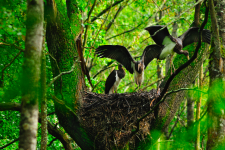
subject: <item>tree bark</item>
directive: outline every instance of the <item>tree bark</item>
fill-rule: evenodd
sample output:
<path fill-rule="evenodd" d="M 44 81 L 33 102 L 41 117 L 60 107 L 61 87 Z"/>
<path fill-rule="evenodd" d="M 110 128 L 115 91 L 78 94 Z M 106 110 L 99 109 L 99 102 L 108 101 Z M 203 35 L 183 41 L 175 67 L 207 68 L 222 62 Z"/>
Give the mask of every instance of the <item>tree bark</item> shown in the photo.
<path fill-rule="evenodd" d="M 225 10 L 225 1 L 215 0 L 216 3 L 217 19 L 219 26 L 219 33 L 222 40 L 221 42 L 223 46 L 221 50 L 222 51 L 223 51 L 225 50 L 225 12 L 224 14 Z M 224 77 L 225 75 L 225 54 L 222 52 L 221 55 L 222 59 L 220 60 L 222 60 L 221 65 L 221 71 L 223 74 Z"/>
<path fill-rule="evenodd" d="M 38 101 L 39 83 L 40 79 L 41 61 L 41 55 L 43 36 L 42 37 L 43 29 L 43 0 L 32 0 L 27 2 L 27 10 L 26 33 L 26 37 L 24 57 L 23 71 L 22 86 L 22 97 L 21 102 L 22 100 L 21 117 L 20 127 L 19 148 L 21 149 L 28 150 L 36 150 L 37 136 L 38 112 Z"/>
<path fill-rule="evenodd" d="M 223 103 L 222 99 L 224 98 L 224 94 L 222 74 L 221 69 L 222 69 L 221 65 L 221 54 L 220 39 L 218 27 L 216 14 L 213 0 L 209 0 L 210 11 L 211 15 L 212 29 L 212 34 L 213 40 L 211 46 L 211 50 L 209 66 L 209 72 L 210 80 L 209 85 L 208 106 L 208 133 L 207 150 L 208 150 L 225 147 L 222 141 L 225 133 L 225 126 L 223 122 L 225 122 L 224 108 L 222 108 L 217 104 L 221 104 Z"/>
<path fill-rule="evenodd" d="M 45 37 L 44 35 L 42 46 L 42 56 L 41 73 L 41 150 L 46 150 L 47 148 L 47 141 L 48 143 L 47 134 L 47 107 L 46 90 L 46 64 L 45 47 Z M 44 34 L 45 36 L 45 31 Z M 46 26 L 45 27 L 46 29 Z"/>
<path fill-rule="evenodd" d="M 196 118 L 197 125 L 196 136 L 197 134 L 196 139 L 195 146 L 195 150 L 199 150 L 201 149 L 200 142 L 200 121 L 199 123 L 200 115 L 201 107 L 202 93 L 197 93 L 199 94 L 199 98 L 197 102 Z M 199 89 L 202 90 L 203 88 L 203 64 L 202 62 L 199 74 Z"/>
<path fill-rule="evenodd" d="M 59 122 L 66 131 L 75 141 L 83 150 L 87 150 L 94 149 L 92 140 L 89 137 L 79 122 L 78 113 L 77 111 L 80 106 L 82 106 L 82 92 L 84 88 L 84 82 L 80 65 L 76 48 L 75 42 L 76 38 L 80 33 L 81 24 L 78 18 L 78 9 L 76 6 L 76 1 L 67 1 L 67 6 L 69 12 L 66 13 L 64 4 L 58 0 L 47 0 L 47 6 L 49 11 L 46 34 L 46 37 L 49 51 L 56 60 L 56 62 L 52 60 L 51 61 L 53 76 L 57 76 L 62 70 L 62 72 L 70 70 L 75 61 L 74 71 L 69 74 L 64 75 L 59 79 L 54 82 L 54 88 L 55 96 L 53 96 L 55 103 L 55 108 L 56 112 Z"/>
<path fill-rule="evenodd" d="M 187 101 L 187 126 L 188 128 L 192 126 L 194 122 L 194 97 L 192 96 L 194 92 L 193 91 L 189 91 L 191 92 L 188 92 Z M 194 21 L 194 25 L 195 27 L 199 27 L 200 25 L 200 11 L 201 3 L 200 3 L 196 5 L 195 8 Z M 191 44 L 194 45 L 196 44 Z M 197 0 L 196 1 L 197 3 Z"/>
<path fill-rule="evenodd" d="M 193 125 L 194 121 L 194 95 L 193 97 L 194 91 L 187 91 L 186 95 L 187 93 L 187 128 L 191 127 Z M 194 84 L 193 82 L 190 86 L 191 87 L 193 87 L 193 83 Z"/>
<path fill-rule="evenodd" d="M 222 44 L 224 48 L 225 46 L 225 1 L 219 0 L 214 0 L 215 3 L 216 1 L 216 7 L 215 5 L 217 14 L 217 19 L 219 27 L 219 32 L 220 36 L 222 39 Z"/>
<path fill-rule="evenodd" d="M 194 25 L 195 27 L 199 27 L 200 25 L 200 11 L 201 3 L 199 3 L 195 6 L 195 10 L 194 21 Z M 198 0 L 195 1 L 197 2 Z"/>

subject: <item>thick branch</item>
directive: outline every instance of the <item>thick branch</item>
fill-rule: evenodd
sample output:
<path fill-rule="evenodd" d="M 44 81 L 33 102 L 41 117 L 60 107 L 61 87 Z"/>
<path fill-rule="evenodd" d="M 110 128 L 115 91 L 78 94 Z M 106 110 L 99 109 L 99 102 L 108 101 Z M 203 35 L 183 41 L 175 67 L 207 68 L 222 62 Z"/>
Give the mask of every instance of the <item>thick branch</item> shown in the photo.
<path fill-rule="evenodd" d="M 89 83 L 93 89 L 93 85 L 91 81 L 89 71 L 86 65 L 83 54 L 82 45 L 81 34 L 80 34 L 77 39 L 76 42 L 77 50 L 81 64 L 81 68 L 84 75 L 86 75 L 87 79 L 88 79 Z"/>
<path fill-rule="evenodd" d="M 1 149 L 3 149 L 9 146 L 19 140 L 19 138 L 16 139 L 5 145 L 1 147 L 0 148 Z"/>
<path fill-rule="evenodd" d="M 22 106 L 18 103 L 13 103 L 9 102 L 11 103 L 0 103 L 0 111 L 5 111 L 9 110 L 16 111 L 20 111 L 21 108 L 19 107 Z"/>
<path fill-rule="evenodd" d="M 199 49 L 201 46 L 201 34 L 203 30 L 203 29 L 206 24 L 208 20 L 208 15 L 209 9 L 207 6 L 205 14 L 205 18 L 200 28 L 199 34 L 200 36 L 197 47 L 196 48 L 194 54 L 191 58 L 191 59 L 186 62 L 186 63 L 182 65 L 170 76 L 165 85 L 163 90 L 160 94 L 158 98 L 156 98 L 158 103 L 154 106 L 152 110 L 151 110 L 143 116 L 137 120 L 137 128 L 136 130 L 132 132 L 131 136 L 132 136 L 138 132 L 139 130 L 139 125 L 140 121 L 141 121 L 154 111 L 157 107 L 158 109 L 159 104 L 163 102 L 166 99 L 162 99 L 164 96 L 171 82 L 178 73 L 182 70 L 188 66 L 197 58 L 197 54 Z"/>
<path fill-rule="evenodd" d="M 209 8 L 207 7 L 206 9 L 204 22 L 202 24 L 199 31 L 199 37 L 200 37 L 196 48 L 193 56 L 192 56 L 190 60 L 189 60 L 184 64 L 179 67 L 169 78 L 166 83 L 162 92 L 161 93 L 159 99 L 158 97 L 158 101 L 160 99 L 162 99 L 162 98 L 166 92 L 171 82 L 178 73 L 182 71 L 180 70 L 182 70 L 191 64 L 197 57 L 198 50 L 200 49 L 201 45 L 201 38 L 202 40 L 201 35 L 202 31 L 208 20 L 208 16 Z"/>
<path fill-rule="evenodd" d="M 200 25 L 200 11 L 201 3 L 199 3 L 195 6 L 195 10 L 194 21 L 194 25 L 195 27 L 199 27 Z M 196 1 L 197 3 L 197 0 Z"/>

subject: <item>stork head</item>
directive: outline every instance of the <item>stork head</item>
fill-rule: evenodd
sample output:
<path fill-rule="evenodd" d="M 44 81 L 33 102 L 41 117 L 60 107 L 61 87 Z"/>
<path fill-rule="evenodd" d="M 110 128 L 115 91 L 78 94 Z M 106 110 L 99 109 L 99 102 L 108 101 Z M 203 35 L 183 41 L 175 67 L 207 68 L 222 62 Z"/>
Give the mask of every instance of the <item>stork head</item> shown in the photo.
<path fill-rule="evenodd" d="M 189 52 L 185 50 L 183 50 L 183 53 L 187 58 L 189 61 Z"/>
<path fill-rule="evenodd" d="M 125 71 L 121 63 L 120 65 L 119 63 L 118 68 L 119 70 L 124 72 L 125 74 Z"/>
<path fill-rule="evenodd" d="M 145 30 L 149 31 L 149 30 L 151 26 L 144 28 Z"/>
<path fill-rule="evenodd" d="M 121 64 L 119 64 L 118 67 L 119 70 L 123 69 L 123 68 Z"/>
<path fill-rule="evenodd" d="M 139 61 L 137 64 L 136 72 L 137 71 L 139 73 L 143 72 L 144 70 L 144 61 Z"/>

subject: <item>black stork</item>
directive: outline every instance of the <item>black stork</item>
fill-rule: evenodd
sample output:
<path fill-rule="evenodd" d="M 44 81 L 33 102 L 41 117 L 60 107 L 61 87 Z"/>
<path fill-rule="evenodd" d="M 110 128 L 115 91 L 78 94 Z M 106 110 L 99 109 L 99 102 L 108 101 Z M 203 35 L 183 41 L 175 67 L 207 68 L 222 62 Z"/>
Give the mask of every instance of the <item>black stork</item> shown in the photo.
<path fill-rule="evenodd" d="M 152 38 L 156 44 L 163 47 L 162 53 L 160 54 L 159 59 L 164 59 L 168 56 L 166 55 L 172 54 L 175 52 L 179 54 L 184 54 L 189 60 L 189 52 L 181 49 L 188 45 L 193 43 L 194 42 L 198 42 L 199 38 L 199 34 L 198 32 L 199 28 L 197 27 L 192 27 L 187 30 L 187 31 L 177 38 L 171 36 L 166 26 L 158 25 L 153 25 L 155 26 L 150 26 L 145 28 L 150 34 Z M 208 30 L 204 29 L 202 32 L 202 41 L 210 44 L 211 38 L 211 32 Z"/>
<path fill-rule="evenodd" d="M 162 47 L 158 45 L 151 45 L 147 46 L 143 52 L 143 53 L 140 60 L 136 62 L 129 52 L 124 46 L 116 45 L 102 45 L 97 48 L 95 52 L 96 53 L 98 57 L 102 58 L 105 57 L 113 59 L 119 62 L 120 63 L 132 74 L 134 73 L 134 77 L 135 83 L 139 86 L 141 85 L 144 79 L 144 70 L 147 66 L 154 58 L 158 58 L 158 57 L 162 50 Z"/>
<path fill-rule="evenodd" d="M 118 69 L 120 70 L 115 70 L 115 69 L 111 72 L 106 81 L 105 86 L 105 94 L 111 94 L 115 92 L 113 91 L 117 91 L 117 88 L 119 84 L 120 83 L 122 78 L 124 78 L 125 74 L 125 72 L 121 64 L 119 64 Z"/>

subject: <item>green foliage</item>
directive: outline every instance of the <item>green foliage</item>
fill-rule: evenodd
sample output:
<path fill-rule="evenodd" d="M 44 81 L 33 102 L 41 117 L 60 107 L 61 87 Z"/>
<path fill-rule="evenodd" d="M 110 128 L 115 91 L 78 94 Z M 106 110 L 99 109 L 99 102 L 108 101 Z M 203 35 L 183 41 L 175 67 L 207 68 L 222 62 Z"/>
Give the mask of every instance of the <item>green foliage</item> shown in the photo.
<path fill-rule="evenodd" d="M 131 0 L 125 1 L 111 8 L 109 14 L 107 12 L 94 21 L 87 23 L 86 20 L 94 0 L 76 0 L 79 11 L 79 18 L 73 23 L 79 26 L 89 25 L 89 30 L 87 33 L 87 40 L 84 51 L 84 56 L 87 66 L 90 70 L 91 81 L 95 88 L 93 90 L 85 76 L 85 82 L 89 90 L 98 93 L 104 93 L 105 81 L 112 70 L 117 68 L 118 63 L 115 60 L 99 58 L 95 56 L 94 52 L 97 47 L 101 45 L 122 45 L 128 48 L 133 57 L 140 57 L 144 49 L 147 45 L 154 44 L 154 41 L 150 38 L 148 33 L 143 29 L 148 26 L 157 24 L 164 25 L 168 25 L 168 29 L 172 34 L 172 23 L 176 21 L 178 25 L 177 35 L 180 35 L 189 28 L 194 19 L 194 8 L 190 8 L 194 5 L 195 1 L 191 0 L 171 1 L 159 1 L 145 0 L 139 1 Z M 1 26 L 0 27 L 0 71 L 13 60 L 20 50 L 16 48 L 25 49 L 25 41 L 26 29 L 25 25 L 26 17 L 26 1 L 20 0 L 11 1 L 7 0 L 1 4 L 0 17 Z M 13 102 L 20 103 L 21 96 L 20 77 L 22 70 L 23 52 L 15 60 L 4 72 L 4 86 L 0 88 L 0 103 L 9 102 Z M 162 138 L 164 143 L 165 149 L 193 149 L 195 134 L 189 134 L 195 132 L 195 125 L 187 131 L 186 127 L 186 107 L 181 115 L 177 112 L 175 117 L 169 125 L 170 132 L 178 118 L 179 120 L 169 140 Z M 0 145 L 4 145 L 18 138 L 19 134 L 19 128 L 20 116 L 19 112 L 8 111 L 0 112 Z M 148 91 L 157 87 L 157 64 L 155 59 L 148 66 L 145 72 L 145 79 L 143 84 L 140 88 Z M 137 92 L 137 86 L 134 82 L 134 76 L 126 70 L 126 75 L 118 87 L 118 93 L 130 92 Z M 91 20 L 96 15 L 116 1 L 98 1 L 91 16 Z M 48 109 L 48 113 L 55 112 L 54 103 L 51 96 L 54 92 L 54 86 L 52 85 L 47 89 Z M 48 49 L 46 45 L 47 84 L 52 81 L 53 75 L 49 55 L 47 55 Z M 205 145 L 207 137 L 206 130 L 206 116 L 201 119 L 201 138 Z M 58 120 L 55 114 L 48 116 L 48 120 L 59 129 L 65 131 L 58 125 Z M 208 95 L 203 93 L 201 111 L 206 111 Z M 59 149 L 63 147 L 60 141 L 56 140 L 47 149 Z M 65 10 L 67 1 L 63 0 L 63 7 L 58 11 L 64 12 L 60 19 L 67 19 L 67 15 Z M 215 111 L 221 114 L 221 109 L 225 107 L 224 101 L 221 100 L 219 104 L 215 106 Z M 160 131 L 151 131 L 149 138 L 157 140 Z M 208 92 L 208 73 L 206 73 L 204 82 L 203 91 Z M 195 48 L 194 44 L 184 48 L 186 49 L 192 57 Z M 155 21 L 156 13 L 161 9 L 164 13 L 158 22 Z M 173 61 L 176 62 L 179 60 L 187 61 L 186 57 L 182 55 L 177 55 Z M 18 149 L 18 141 L 6 148 L 7 150 Z M 213 89 L 214 91 L 222 94 L 221 85 L 217 84 Z M 125 6 L 115 19 L 113 18 L 120 6 Z M 40 148 L 40 143 L 41 139 L 40 134 L 41 129 L 39 127 L 38 134 L 38 143 L 37 148 Z M 165 76 L 165 60 L 159 62 L 163 69 L 163 73 Z M 52 135 L 48 134 L 48 144 L 55 139 Z M 77 34 L 80 28 L 72 28 L 72 34 Z M 110 30 L 106 31 L 108 24 L 114 20 Z M 112 37 L 126 31 L 132 30 L 132 31 L 113 38 Z M 208 60 L 204 61 L 204 70 L 207 68 Z M 195 101 L 199 98 L 198 93 L 194 92 Z M 70 31 L 70 23 L 65 28 L 66 32 Z M 184 101 L 180 107 L 180 110 L 187 105 Z M 150 147 L 153 143 L 144 143 L 146 147 Z M 74 142 L 73 149 L 80 149 Z M 181 64 L 174 63 L 176 70 Z M 182 13 L 186 11 L 179 19 L 177 15 Z M 205 12 L 203 6 L 200 12 Z M 190 65 L 195 67 L 195 61 Z M 210 20 L 207 26 L 207 29 L 210 25 Z M 71 41 L 74 42 L 71 35 Z M 78 21 L 82 18 L 82 22 Z M 204 43 L 202 47 L 205 48 Z M 69 82 L 69 76 L 67 78 Z"/>

